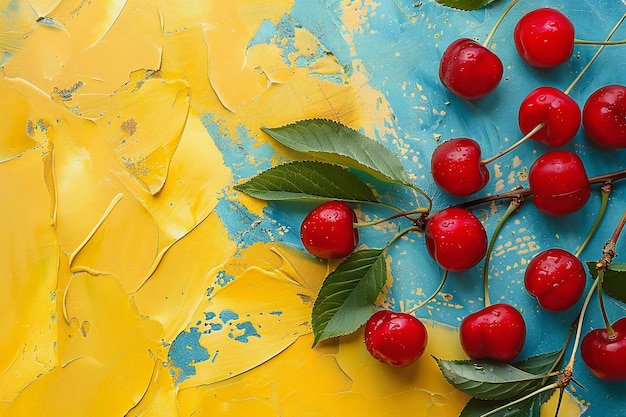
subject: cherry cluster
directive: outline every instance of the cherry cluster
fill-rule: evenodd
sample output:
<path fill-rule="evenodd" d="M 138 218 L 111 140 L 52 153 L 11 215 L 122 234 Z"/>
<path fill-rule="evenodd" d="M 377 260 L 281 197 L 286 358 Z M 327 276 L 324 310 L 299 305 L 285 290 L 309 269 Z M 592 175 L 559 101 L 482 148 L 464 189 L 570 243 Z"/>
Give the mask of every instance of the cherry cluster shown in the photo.
<path fill-rule="evenodd" d="M 480 145 L 476 140 L 464 137 L 446 140 L 435 149 L 431 161 L 432 179 L 443 191 L 456 196 L 468 196 L 480 191 L 490 180 L 487 164 L 529 139 L 557 148 L 566 144 L 583 128 L 587 138 L 601 147 L 626 148 L 626 85 L 613 84 L 600 88 L 588 97 L 582 109 L 568 94 L 573 85 L 564 91 L 548 86 L 537 87 L 523 99 L 518 111 L 518 125 L 524 137 L 504 153 L 482 160 Z M 475 267 L 489 252 L 489 241 L 484 226 L 475 214 L 467 207 L 453 206 L 434 213 L 426 213 L 414 223 L 423 233 L 428 254 L 446 272 L 459 272 Z M 511 196 L 530 198 L 537 209 L 548 215 L 562 215 L 574 213 L 585 205 L 591 194 L 591 183 L 580 157 L 566 150 L 556 149 L 539 156 L 530 167 L 527 189 Z M 527 335 L 523 315 L 509 303 L 490 304 L 486 299 L 484 308 L 465 317 L 460 326 L 460 342 L 467 355 L 474 359 L 488 358 L 506 362 L 512 362 L 522 350 Z M 546 311 L 566 311 L 579 301 L 585 289 L 588 274 L 578 256 L 560 248 L 551 248 L 536 255 L 528 265 L 524 277 L 525 288 Z M 552 8 L 541 8 L 525 14 L 516 24 L 513 35 L 514 44 L 522 60 L 533 67 L 550 68 L 566 62 L 571 56 L 576 42 L 574 25 L 564 14 Z M 485 97 L 501 82 L 503 65 L 499 57 L 486 46 L 472 39 L 462 38 L 451 43 L 442 55 L 439 76 L 442 84 L 460 98 L 470 100 Z M 378 310 L 365 324 L 365 345 L 373 357 L 392 366 L 406 366 L 416 361 L 424 352 L 428 339 L 426 328 L 412 313 Z M 349 204 L 342 201 L 328 201 L 314 208 L 304 219 L 301 226 L 301 239 L 305 248 L 316 257 L 338 260 L 350 255 L 359 243 L 357 216 Z M 593 373 L 604 380 L 626 380 L 626 318 L 622 318 L 608 333 L 606 329 L 594 330 L 586 336 L 581 345 L 582 358 Z"/>

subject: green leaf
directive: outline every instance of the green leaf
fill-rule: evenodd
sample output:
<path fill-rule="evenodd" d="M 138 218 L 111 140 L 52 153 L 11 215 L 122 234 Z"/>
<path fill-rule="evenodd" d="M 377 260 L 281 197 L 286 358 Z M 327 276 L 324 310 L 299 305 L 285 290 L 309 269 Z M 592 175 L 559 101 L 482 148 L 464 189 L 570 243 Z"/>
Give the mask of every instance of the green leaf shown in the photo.
<path fill-rule="evenodd" d="M 510 406 L 505 409 L 491 415 L 491 417 L 540 417 L 542 400 L 538 395 L 532 398 Z M 509 403 L 512 400 L 490 401 L 473 398 L 466 405 L 459 416 L 460 417 L 479 417 L 488 412 Z"/>
<path fill-rule="evenodd" d="M 475 10 L 483 7 L 495 1 L 496 0 L 436 0 L 438 3 L 448 7 L 468 11 Z"/>
<path fill-rule="evenodd" d="M 543 375 L 560 368 L 563 358 L 560 350 L 551 352 L 530 357 L 521 361 L 516 362 L 514 366 L 526 372 L 536 375 Z M 558 361 L 558 363 L 554 363 Z"/>
<path fill-rule="evenodd" d="M 435 358 L 444 378 L 457 389 L 476 398 L 487 400 L 504 400 L 530 393 L 542 385 L 542 378 L 506 363 L 490 360 L 464 360 L 448 361 Z"/>
<path fill-rule="evenodd" d="M 381 292 L 387 277 L 387 268 L 384 256 L 384 249 L 368 249 L 355 252 L 345 260 L 332 272 L 325 279 L 312 310 L 312 325 L 314 336 L 313 346 L 325 339 L 352 333 L 365 323 L 372 313 L 372 304 Z"/>
<path fill-rule="evenodd" d="M 626 264 L 610 264 L 609 268 L 604 273 L 602 288 L 602 292 L 622 302 L 626 302 Z M 596 262 L 587 262 L 587 265 L 590 272 L 594 279 L 598 277 L 598 272 L 596 268 Z"/>
<path fill-rule="evenodd" d="M 264 200 L 330 200 L 334 199 L 358 202 L 377 202 L 376 198 L 370 188 L 350 171 L 340 166 L 321 162 L 309 161 L 296 161 L 271 168 L 263 172 L 241 184 L 235 185 L 235 189 L 256 198 Z"/>
<path fill-rule="evenodd" d="M 406 185 L 411 185 L 400 159 L 393 153 L 380 143 L 348 127 L 333 121 L 324 119 L 305 119 L 281 127 L 271 128 L 264 127 L 262 130 L 284 145 L 296 151 L 305 153 L 331 162 L 365 171 L 378 178 Z"/>

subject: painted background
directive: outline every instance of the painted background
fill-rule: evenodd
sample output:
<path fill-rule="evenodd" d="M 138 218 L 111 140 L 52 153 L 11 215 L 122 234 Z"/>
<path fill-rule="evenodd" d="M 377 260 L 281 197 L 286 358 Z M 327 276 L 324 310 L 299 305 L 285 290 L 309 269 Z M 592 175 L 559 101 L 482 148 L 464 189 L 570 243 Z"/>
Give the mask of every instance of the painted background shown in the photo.
<path fill-rule="evenodd" d="M 0 3 L 1 94 L 0 179 L 3 201 L 0 207 L 0 308 L 4 314 L 0 330 L 0 416 L 190 416 L 195 415 L 326 416 L 370 415 L 457 416 L 468 398 L 443 381 L 428 354 L 451 360 L 463 357 L 455 329 L 465 315 L 482 307 L 482 266 L 449 278 L 440 297 L 416 313 L 429 321 L 429 352 L 410 369 L 389 369 L 369 358 L 358 333 L 311 349 L 310 308 L 323 278 L 331 266 L 304 253 L 298 238 L 299 225 L 311 204 L 259 203 L 232 190 L 232 185 L 278 163 L 298 157 L 275 143 L 259 130 L 310 117 L 328 117 L 360 130 L 399 154 L 415 183 L 433 197 L 437 209 L 459 201 L 438 192 L 429 176 L 430 155 L 439 140 L 465 135 L 480 140 L 485 156 L 494 154 L 520 138 L 515 112 L 526 92 L 544 83 L 565 89 L 597 49 L 578 45 L 570 62 L 553 71 L 530 70 L 517 56 L 511 41 L 513 24 L 523 13 L 546 4 L 562 10 L 575 22 L 578 38 L 602 40 L 626 9 L 620 0 L 521 2 L 505 20 L 492 42 L 505 67 L 504 81 L 491 96 L 471 104 L 449 94 L 437 80 L 437 64 L 445 46 L 460 35 L 484 40 L 506 5 L 505 1 L 474 12 L 457 12 L 430 1 L 378 1 L 240 0 L 236 1 L 108 0 L 99 1 L 5 0 Z M 561 218 L 546 217 L 526 203 L 497 238 L 490 274 L 491 298 L 512 303 L 522 311 L 530 330 L 523 357 L 559 349 L 578 309 L 547 316 L 522 289 L 523 267 L 539 251 L 555 245 L 573 251 L 585 236 L 600 204 L 597 192 L 581 212 Z M 383 305 L 402 311 L 424 300 L 438 285 L 442 273 L 426 253 L 421 235 L 410 235 L 388 251 L 391 274 Z M 560 416 L 603 416 L 625 415 L 624 384 L 605 384 L 594 378 L 579 360 L 574 377 L 587 391 L 574 387 Z M 531 141 L 491 166 L 492 180 L 483 193 L 493 193 L 526 184 L 528 167 L 546 147 Z M 609 47 L 571 93 L 579 104 L 600 85 L 625 82 L 626 55 L 621 47 Z M 567 147 L 582 156 L 590 176 L 626 167 L 622 153 L 592 147 L 581 132 Z M 624 208 L 623 186 L 618 185 L 599 231 L 582 257 L 594 261 Z M 362 231 L 363 246 L 379 247 L 395 233 L 398 224 Z M 490 234 L 504 208 L 495 203 L 476 210 Z M 400 205 L 414 204 L 414 195 L 377 183 L 379 193 Z M 584 329 L 603 326 L 595 303 Z M 609 301 L 609 315 L 615 320 L 624 314 L 624 306 Z M 365 206 L 358 211 L 363 220 L 386 214 Z M 626 38 L 623 28 L 614 38 Z"/>

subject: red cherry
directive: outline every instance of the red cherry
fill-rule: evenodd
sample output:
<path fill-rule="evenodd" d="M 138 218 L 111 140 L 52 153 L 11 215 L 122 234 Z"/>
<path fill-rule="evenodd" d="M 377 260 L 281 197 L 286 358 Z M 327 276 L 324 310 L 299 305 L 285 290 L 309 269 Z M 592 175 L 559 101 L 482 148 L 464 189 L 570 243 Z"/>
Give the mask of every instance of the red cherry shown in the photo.
<path fill-rule="evenodd" d="M 618 320 L 611 326 L 614 332 L 614 337 L 610 337 L 606 329 L 595 329 L 588 333 L 583 339 L 581 346 L 581 355 L 588 368 L 599 378 L 608 381 L 626 381 L 626 317 Z"/>
<path fill-rule="evenodd" d="M 576 135 L 580 127 L 581 119 L 581 111 L 575 100 L 557 88 L 547 86 L 543 86 L 535 89 L 525 97 L 520 106 L 518 114 L 518 123 L 523 134 L 527 134 L 542 122 L 546 125 L 530 138 L 550 146 L 557 147 L 566 144 Z"/>
<path fill-rule="evenodd" d="M 406 313 L 398 313 L 387 310 L 381 310 L 372 315 L 366 324 L 364 337 L 366 348 L 373 357 L 386 364 L 397 367 L 403 367 L 411 364 L 421 357 L 426 348 L 428 340 L 428 334 L 425 326 L 418 318 Z"/>
<path fill-rule="evenodd" d="M 526 336 L 526 327 L 523 317 L 520 312 L 510 305 L 504 303 L 491 305 L 483 309 L 468 315 L 462 322 L 460 328 L 460 341 L 465 352 L 470 358 L 479 359 L 489 358 L 505 362 L 510 362 L 517 357 L 523 348 Z"/>
<path fill-rule="evenodd" d="M 352 253 L 359 241 L 359 237 L 358 232 L 354 225 L 357 221 L 356 214 L 348 204 L 342 201 L 330 201 L 321 204 L 313 209 L 305 218 L 301 225 L 301 239 L 304 246 L 310 253 L 318 257 L 326 259 L 335 259 L 345 257 Z"/>
<path fill-rule="evenodd" d="M 546 68 L 557 66 L 567 61 L 573 53 L 575 33 L 575 28 L 571 21 L 563 14 L 557 10 L 550 8 L 539 8 L 528 13 L 519 20 L 514 29 L 514 43 L 521 58 L 531 66 Z"/>
<path fill-rule="evenodd" d="M 451 43 L 443 53 L 440 64 L 439 75 L 442 84 L 457 96 L 470 100 L 477 99 L 483 97 L 495 89 L 501 80 L 503 73 L 503 66 L 499 57 L 490 50 L 471 39 L 465 38 L 460 38 Z"/>
<path fill-rule="evenodd" d="M 573 306 L 580 298 L 584 291 L 586 283 L 586 272 L 582 262 L 574 255 L 567 251 L 557 248 L 551 248 L 540 253 L 531 260 L 526 269 L 524 277 L 524 282 L 526 290 L 537 299 L 538 303 L 545 309 L 549 311 L 563 311 Z"/>
<path fill-rule="evenodd" d="M 467 138 L 458 138 L 445 141 L 438 146 L 433 153 L 431 160 L 431 171 L 433 179 L 437 185 L 445 191 L 453 195 L 463 196 L 475 193 L 484 187 L 490 179 L 489 171 L 481 161 L 481 152 L 480 145 L 474 140 Z"/>
<path fill-rule="evenodd" d="M 426 223 L 424 236 L 428 253 L 442 268 L 452 272 L 458 272 L 466 270 L 474 266 L 485 256 L 487 248 L 487 236 L 484 227 L 478 218 L 470 211 L 464 208 L 450 207 L 434 214 Z"/>
<path fill-rule="evenodd" d="M 591 94 L 584 104 L 582 114 L 582 121 L 584 130 L 588 138 L 595 143 L 600 146 L 612 148 L 626 148 L 626 86 L 614 84 L 602 87 Z"/>
<path fill-rule="evenodd" d="M 547 153 L 539 157 L 530 167 L 528 179 L 534 205 L 541 211 L 550 215 L 563 215 L 572 213 L 583 207 L 591 195 L 591 187 L 582 161 L 576 154 L 563 150 L 555 150 Z"/>

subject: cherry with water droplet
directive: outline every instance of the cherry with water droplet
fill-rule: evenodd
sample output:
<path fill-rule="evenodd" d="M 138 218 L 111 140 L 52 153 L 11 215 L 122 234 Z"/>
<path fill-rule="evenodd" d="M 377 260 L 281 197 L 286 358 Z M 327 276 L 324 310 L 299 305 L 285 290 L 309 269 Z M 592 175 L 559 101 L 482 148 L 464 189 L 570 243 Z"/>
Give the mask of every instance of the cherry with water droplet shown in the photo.
<path fill-rule="evenodd" d="M 617 320 L 611 327 L 613 334 L 609 334 L 606 328 L 591 330 L 582 340 L 580 352 L 584 362 L 594 375 L 603 380 L 615 382 L 620 381 L 626 381 L 626 317 Z"/>
<path fill-rule="evenodd" d="M 586 204 L 591 194 L 591 186 L 582 160 L 574 153 L 564 150 L 556 150 L 548 152 L 536 159 L 530 168 L 528 179 L 534 205 L 541 211 L 550 215 L 564 215 L 576 212 Z"/>
<path fill-rule="evenodd" d="M 364 339 L 367 350 L 373 357 L 383 363 L 396 367 L 407 367 L 419 359 L 425 351 L 428 341 L 428 334 L 425 326 L 420 320 L 411 314 L 386 310 L 380 310 L 373 314 L 366 323 L 364 333 Z"/>
<path fill-rule="evenodd" d="M 600 146 L 604 147 L 617 149 L 626 148 L 626 86 L 618 84 L 612 84 L 600 88 L 592 93 L 587 99 L 583 107 L 582 116 L 583 128 L 587 137 L 594 143 Z"/>
<path fill-rule="evenodd" d="M 470 358 L 477 359 L 492 359 L 504 362 L 511 362 L 517 357 L 523 348 L 526 337 L 526 327 L 524 319 L 520 312 L 511 305 L 504 303 L 499 303 L 488 306 L 465 317 L 461 323 L 459 337 L 463 349 Z"/>
<path fill-rule="evenodd" d="M 481 160 L 481 152 L 480 145 L 472 139 L 468 138 L 456 138 L 445 141 L 438 146 L 433 153 L 431 159 L 431 172 L 434 182 L 441 188 L 452 195 L 463 196 L 475 193 L 481 189 L 488 183 L 490 176 L 489 172 L 485 165 Z"/>
<path fill-rule="evenodd" d="M 358 229 L 353 226 L 357 220 L 354 210 L 346 203 L 342 201 L 328 201 L 317 206 L 307 214 L 301 225 L 300 233 L 302 242 L 305 248 L 312 254 L 320 258 L 329 259 L 336 259 L 345 257 L 351 254 L 356 247 L 359 241 Z"/>
<path fill-rule="evenodd" d="M 520 57 L 528 64 L 535 67 L 546 68 L 555 67 L 564 63 L 570 58 L 573 52 L 575 37 L 575 27 L 568 17 L 556 9 L 546 7 L 533 10 L 522 17 L 517 23 L 514 29 L 514 43 Z"/>
<path fill-rule="evenodd" d="M 436 213 L 427 220 L 424 232 L 426 246 L 429 254 L 443 269 L 453 272 L 458 272 L 466 270 L 474 266 L 485 256 L 487 248 L 487 236 L 484 227 L 478 218 L 469 210 L 457 207 L 450 207 Z"/>

